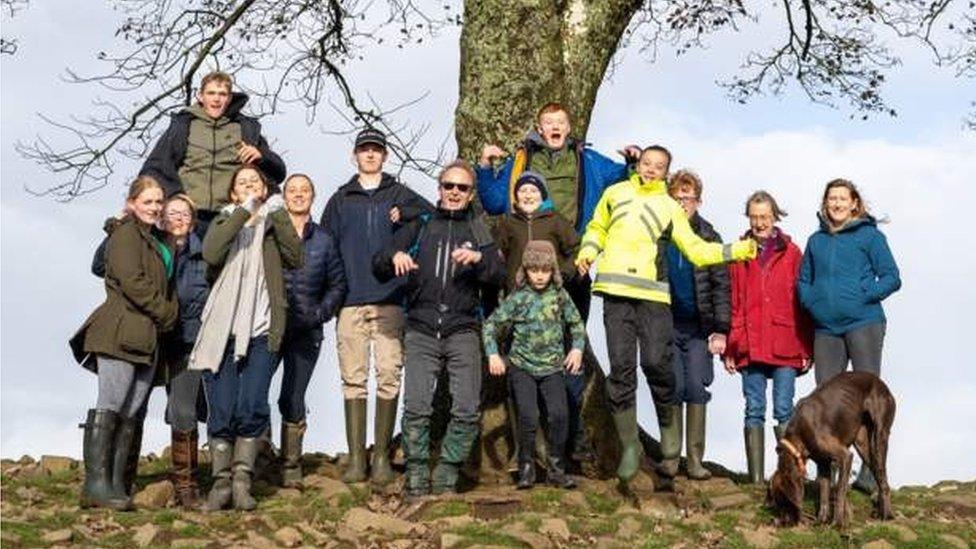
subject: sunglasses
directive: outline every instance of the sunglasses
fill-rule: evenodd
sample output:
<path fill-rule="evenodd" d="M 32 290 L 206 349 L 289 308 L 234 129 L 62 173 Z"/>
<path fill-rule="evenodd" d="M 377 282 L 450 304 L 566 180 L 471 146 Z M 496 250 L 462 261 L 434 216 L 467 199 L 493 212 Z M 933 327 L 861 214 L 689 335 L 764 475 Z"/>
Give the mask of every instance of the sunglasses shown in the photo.
<path fill-rule="evenodd" d="M 460 183 L 445 181 L 440 183 L 440 186 L 443 190 L 450 191 L 457 189 L 461 192 L 468 192 L 472 189 L 473 185 L 465 183 Z"/>

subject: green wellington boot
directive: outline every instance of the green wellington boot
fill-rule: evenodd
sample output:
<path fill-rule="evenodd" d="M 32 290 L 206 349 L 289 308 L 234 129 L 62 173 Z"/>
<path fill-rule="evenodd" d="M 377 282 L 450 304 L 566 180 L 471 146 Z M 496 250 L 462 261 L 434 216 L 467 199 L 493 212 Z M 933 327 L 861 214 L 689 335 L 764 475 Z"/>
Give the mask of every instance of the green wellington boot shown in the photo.
<path fill-rule="evenodd" d="M 375 442 L 372 455 L 371 472 L 371 482 L 380 485 L 385 485 L 393 481 L 395 477 L 390 461 L 390 443 L 392 438 L 398 405 L 398 398 L 388 399 L 377 398 L 374 430 Z"/>
<path fill-rule="evenodd" d="M 367 470 L 365 444 L 366 438 L 366 419 L 367 403 L 366 399 L 346 399 L 344 403 L 347 442 L 349 450 L 347 467 L 342 476 L 342 481 L 346 483 L 358 483 L 367 480 Z"/>
<path fill-rule="evenodd" d="M 660 431 L 660 443 L 662 459 L 657 471 L 664 477 L 672 478 L 677 475 L 679 467 L 683 432 L 683 414 L 682 405 L 663 405 L 657 407 L 658 420 Z"/>
<path fill-rule="evenodd" d="M 405 496 L 406 500 L 416 499 L 430 494 L 429 441 L 430 436 L 429 419 L 417 417 L 411 418 L 405 413 L 401 421 L 402 441 L 403 449 L 406 461 Z"/>
<path fill-rule="evenodd" d="M 785 433 L 786 429 L 786 424 L 778 424 L 773 427 L 775 441 L 776 439 L 777 443 L 781 440 Z"/>
<path fill-rule="evenodd" d="M 235 509 L 249 511 L 256 509 L 257 503 L 251 493 L 255 462 L 260 449 L 261 439 L 257 437 L 238 437 L 235 441 L 234 448 L 232 486 L 232 497 Z"/>
<path fill-rule="evenodd" d="M 711 472 L 702 465 L 706 435 L 706 404 L 686 404 L 686 443 L 687 461 L 686 466 L 688 479 L 705 480 L 711 478 Z"/>
<path fill-rule="evenodd" d="M 643 449 L 638 438 L 638 427 L 636 415 L 636 408 L 633 407 L 613 414 L 613 418 L 621 445 L 621 453 L 617 471 L 617 475 L 621 483 L 626 484 L 635 476 L 640 466 L 643 456 Z"/>
<path fill-rule="evenodd" d="M 303 439 L 307 426 L 306 421 L 302 421 L 293 423 L 282 421 L 281 429 L 282 487 L 302 489 L 302 481 L 303 475 L 301 465 L 303 450 Z"/>
<path fill-rule="evenodd" d="M 749 482 L 753 484 L 762 484 L 764 481 L 764 430 L 763 426 L 745 427 L 744 433 Z"/>
<path fill-rule="evenodd" d="M 120 418 L 116 412 L 104 409 L 89 409 L 84 427 L 83 452 L 85 475 L 81 496 L 81 508 L 98 507 L 124 511 L 132 508 L 131 500 L 126 494 L 115 490 L 112 482 L 113 446 Z"/>
<path fill-rule="evenodd" d="M 211 454 L 213 484 L 207 498 L 201 509 L 205 512 L 212 512 L 221 510 L 230 505 L 232 498 L 232 474 L 231 469 L 233 461 L 233 441 L 219 438 L 212 438 L 209 442 L 209 447 Z"/>
<path fill-rule="evenodd" d="M 456 492 L 460 468 L 468 458 L 472 447 L 478 433 L 478 423 L 471 423 L 459 422 L 452 419 L 448 424 L 447 431 L 442 441 L 440 457 L 431 477 L 431 489 L 434 494 L 440 494 Z"/>

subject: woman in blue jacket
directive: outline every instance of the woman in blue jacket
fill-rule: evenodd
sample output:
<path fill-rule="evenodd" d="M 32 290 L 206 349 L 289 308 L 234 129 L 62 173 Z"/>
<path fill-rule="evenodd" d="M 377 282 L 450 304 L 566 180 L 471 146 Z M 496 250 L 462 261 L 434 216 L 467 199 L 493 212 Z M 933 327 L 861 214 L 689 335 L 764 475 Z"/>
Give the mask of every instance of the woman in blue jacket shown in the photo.
<path fill-rule="evenodd" d="M 901 287 L 899 271 L 883 233 L 878 229 L 876 219 L 869 214 L 855 185 L 848 180 L 836 179 L 826 185 L 819 214 L 821 228 L 808 239 L 797 284 L 799 299 L 812 316 L 815 325 L 814 356 L 816 383 L 820 385 L 845 370 L 849 361 L 854 371 L 866 371 L 880 376 L 882 350 L 886 327 L 886 319 L 881 302 Z M 854 488 L 872 492 L 873 481 L 867 467 L 862 467 Z"/>

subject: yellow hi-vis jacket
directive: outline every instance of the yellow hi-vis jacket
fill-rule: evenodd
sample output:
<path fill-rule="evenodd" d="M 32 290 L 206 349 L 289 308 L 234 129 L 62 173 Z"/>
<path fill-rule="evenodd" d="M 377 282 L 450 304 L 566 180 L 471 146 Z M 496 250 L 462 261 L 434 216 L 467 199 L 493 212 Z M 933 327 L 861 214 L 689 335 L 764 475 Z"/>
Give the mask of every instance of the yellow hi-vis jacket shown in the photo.
<path fill-rule="evenodd" d="M 578 258 L 591 262 L 598 259 L 592 292 L 670 304 L 670 293 L 667 280 L 666 249 L 669 239 L 674 242 L 686 258 L 698 267 L 753 258 L 756 254 L 756 243 L 750 239 L 728 244 L 706 242 L 694 233 L 681 206 L 668 195 L 664 181 L 658 180 L 644 183 L 636 172 L 628 179 L 606 189 L 597 205 L 581 242 Z"/>

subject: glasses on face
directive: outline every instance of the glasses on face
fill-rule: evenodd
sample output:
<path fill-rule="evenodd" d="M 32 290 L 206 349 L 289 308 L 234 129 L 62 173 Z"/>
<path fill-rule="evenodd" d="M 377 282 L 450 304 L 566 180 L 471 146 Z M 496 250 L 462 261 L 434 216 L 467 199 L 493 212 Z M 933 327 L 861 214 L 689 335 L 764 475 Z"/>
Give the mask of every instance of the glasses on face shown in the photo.
<path fill-rule="evenodd" d="M 186 220 L 188 221 L 193 218 L 191 212 L 175 211 L 168 211 L 165 215 L 167 219 L 176 220 Z"/>
<path fill-rule="evenodd" d="M 472 189 L 472 185 L 465 183 L 449 182 L 451 181 L 445 181 L 440 183 L 441 188 L 446 191 L 451 191 L 456 189 L 461 192 L 466 193 Z"/>

